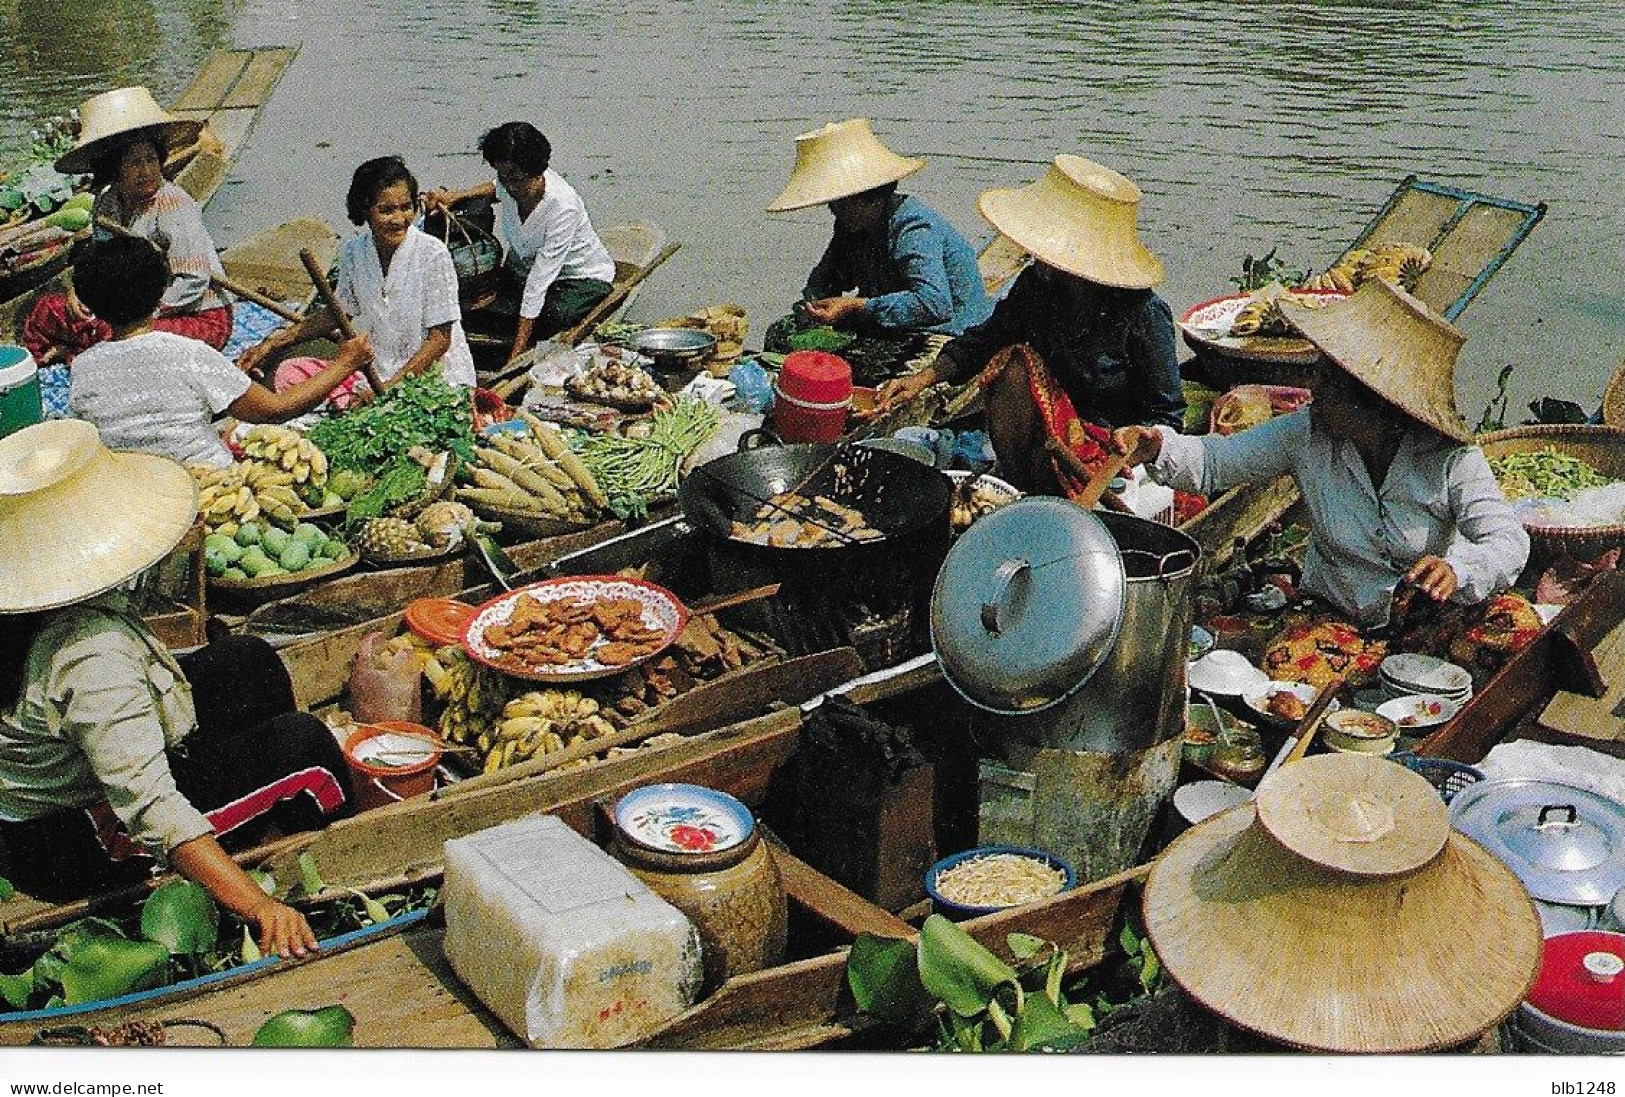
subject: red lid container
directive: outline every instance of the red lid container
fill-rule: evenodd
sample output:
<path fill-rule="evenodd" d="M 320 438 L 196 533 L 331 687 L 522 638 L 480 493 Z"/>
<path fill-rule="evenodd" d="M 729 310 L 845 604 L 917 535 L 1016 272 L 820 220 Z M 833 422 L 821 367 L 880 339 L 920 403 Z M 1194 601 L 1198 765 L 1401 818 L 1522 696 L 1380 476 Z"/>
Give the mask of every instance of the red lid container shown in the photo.
<path fill-rule="evenodd" d="M 815 406 L 844 405 L 850 400 L 852 391 L 852 371 L 849 363 L 838 355 L 820 351 L 797 351 L 786 355 L 778 380 L 779 393 L 798 404 Z"/>
<path fill-rule="evenodd" d="M 1625 1032 L 1625 934 L 1600 931 L 1584 931 L 1556 935 L 1545 940 L 1540 971 L 1527 999 L 1530 1005 L 1553 1018 L 1579 1027 L 1610 1032 Z"/>

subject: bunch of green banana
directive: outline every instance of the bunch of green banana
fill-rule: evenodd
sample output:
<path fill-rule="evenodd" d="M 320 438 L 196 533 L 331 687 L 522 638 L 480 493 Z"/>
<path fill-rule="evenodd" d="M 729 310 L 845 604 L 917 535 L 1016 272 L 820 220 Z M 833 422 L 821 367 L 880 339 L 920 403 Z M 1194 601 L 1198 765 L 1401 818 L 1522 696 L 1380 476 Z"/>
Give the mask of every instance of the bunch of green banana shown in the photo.
<path fill-rule="evenodd" d="M 306 504 L 313 507 L 322 505 L 328 473 L 328 461 L 320 449 L 300 432 L 284 426 L 259 425 L 252 428 L 242 440 L 241 447 L 249 461 L 268 465 L 273 469 L 288 473 L 294 489 Z"/>
<path fill-rule="evenodd" d="M 434 660 L 424 662 L 424 671 L 437 697 L 445 704 L 438 723 L 440 734 L 449 742 L 459 744 L 479 743 L 482 751 L 490 750 L 491 729 L 502 712 L 506 693 L 503 677 L 474 663 L 458 645 L 449 645 L 436 652 Z"/>
<path fill-rule="evenodd" d="M 1352 293 L 1369 280 L 1380 279 L 1397 284 L 1408 291 L 1413 291 L 1422 276 L 1431 265 L 1432 255 L 1425 247 L 1399 242 L 1389 242 L 1371 249 L 1353 248 L 1343 255 L 1326 272 L 1307 281 L 1303 288 L 1319 290 L 1339 290 Z"/>
<path fill-rule="evenodd" d="M 484 772 L 490 773 L 518 762 L 559 752 L 580 741 L 600 738 L 612 734 L 614 728 L 599 712 L 599 702 L 574 690 L 548 690 L 525 692 L 503 706 L 500 719 L 476 744 L 486 753 Z"/>
<path fill-rule="evenodd" d="M 287 473 L 261 465 L 238 462 L 222 468 L 192 465 L 188 467 L 199 486 L 199 512 L 210 532 L 234 536 L 242 523 L 262 519 L 291 532 L 298 524 L 298 514 L 306 508 L 290 481 L 282 482 Z"/>

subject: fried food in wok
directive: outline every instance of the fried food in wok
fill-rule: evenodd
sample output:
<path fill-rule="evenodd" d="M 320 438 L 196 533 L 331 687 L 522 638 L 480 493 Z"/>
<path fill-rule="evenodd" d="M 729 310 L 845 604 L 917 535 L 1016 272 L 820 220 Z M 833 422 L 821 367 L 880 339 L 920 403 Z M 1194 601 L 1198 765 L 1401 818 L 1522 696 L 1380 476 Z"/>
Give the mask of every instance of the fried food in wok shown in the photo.
<path fill-rule="evenodd" d="M 861 512 L 823 495 L 809 497 L 796 493 L 780 493 L 761 505 L 748 521 L 734 521 L 729 532 L 734 539 L 772 547 L 820 548 L 882 539 L 884 534 L 868 525 Z"/>

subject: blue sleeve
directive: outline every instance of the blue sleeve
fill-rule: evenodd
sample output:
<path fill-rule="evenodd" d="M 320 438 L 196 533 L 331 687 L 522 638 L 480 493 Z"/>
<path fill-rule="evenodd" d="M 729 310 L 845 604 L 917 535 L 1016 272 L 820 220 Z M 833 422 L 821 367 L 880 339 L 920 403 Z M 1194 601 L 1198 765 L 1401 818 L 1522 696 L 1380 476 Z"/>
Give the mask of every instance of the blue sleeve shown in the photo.
<path fill-rule="evenodd" d="M 903 227 L 892 245 L 892 259 L 910 288 L 868 299 L 866 310 L 868 317 L 885 329 L 917 329 L 933 327 L 946 323 L 953 317 L 953 303 L 944 256 L 944 238 L 925 221 Z"/>
<path fill-rule="evenodd" d="M 1131 328 L 1127 345 L 1130 370 L 1141 378 L 1143 397 L 1139 420 L 1142 425 L 1165 425 L 1178 429 L 1182 426 L 1185 407 L 1171 309 L 1159 295 L 1151 294 Z"/>

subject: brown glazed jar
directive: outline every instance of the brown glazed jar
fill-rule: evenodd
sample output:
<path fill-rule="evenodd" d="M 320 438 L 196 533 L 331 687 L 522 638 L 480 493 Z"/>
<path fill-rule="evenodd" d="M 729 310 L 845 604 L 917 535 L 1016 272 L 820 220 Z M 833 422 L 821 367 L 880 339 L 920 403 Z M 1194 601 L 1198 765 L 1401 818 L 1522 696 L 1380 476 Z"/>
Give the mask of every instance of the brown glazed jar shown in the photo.
<path fill-rule="evenodd" d="M 717 852 L 676 853 L 652 849 L 633 842 L 617 829 L 612 848 L 613 854 L 649 887 L 691 920 L 700 935 L 707 994 L 729 978 L 777 965 L 784 956 L 787 934 L 787 904 L 782 878 L 759 834 L 754 829 L 744 841 Z"/>

